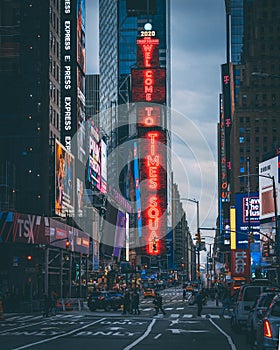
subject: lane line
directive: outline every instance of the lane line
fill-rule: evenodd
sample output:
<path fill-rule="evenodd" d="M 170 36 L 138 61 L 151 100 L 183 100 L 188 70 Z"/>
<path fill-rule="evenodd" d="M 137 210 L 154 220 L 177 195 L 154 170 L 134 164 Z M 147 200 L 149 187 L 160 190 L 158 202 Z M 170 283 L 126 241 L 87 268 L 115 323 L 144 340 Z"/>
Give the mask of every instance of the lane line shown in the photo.
<path fill-rule="evenodd" d="M 73 330 L 67 333 L 61 334 L 50 338 L 44 339 L 43 340 L 28 344 L 15 348 L 12 349 L 14 350 L 19 350 L 24 349 L 35 346 L 36 345 L 41 344 L 58 339 L 64 337 L 65 337 L 90 326 L 100 322 L 104 320 L 106 320 L 106 318 L 103 318 L 101 319 L 86 325 L 80 328 L 76 329 Z"/>
<path fill-rule="evenodd" d="M 149 335 L 152 329 L 152 328 L 156 321 L 156 319 L 153 319 L 151 323 L 149 325 L 147 329 L 143 335 L 137 339 L 132 343 L 123 349 L 124 350 L 129 350 L 133 348 L 133 347 L 139 343 Z"/>
<path fill-rule="evenodd" d="M 162 334 L 161 333 L 157 335 L 154 337 L 154 339 L 158 339 Z"/>
<path fill-rule="evenodd" d="M 237 350 L 235 344 L 233 342 L 231 337 L 224 331 L 210 318 L 209 317 L 209 321 L 224 335 L 227 339 L 229 344 L 230 345 L 232 350 Z"/>

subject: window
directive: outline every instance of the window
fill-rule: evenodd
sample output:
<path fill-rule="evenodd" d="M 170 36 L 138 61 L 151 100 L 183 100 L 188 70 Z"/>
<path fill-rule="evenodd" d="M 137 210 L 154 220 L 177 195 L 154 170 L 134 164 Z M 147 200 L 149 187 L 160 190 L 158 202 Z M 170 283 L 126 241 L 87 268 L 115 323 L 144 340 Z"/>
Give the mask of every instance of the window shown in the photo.
<path fill-rule="evenodd" d="M 244 167 L 240 167 L 240 172 L 241 174 L 245 172 L 245 171 Z"/>
<path fill-rule="evenodd" d="M 240 143 L 244 143 L 244 137 L 242 135 L 240 138 L 239 136 L 239 141 Z"/>

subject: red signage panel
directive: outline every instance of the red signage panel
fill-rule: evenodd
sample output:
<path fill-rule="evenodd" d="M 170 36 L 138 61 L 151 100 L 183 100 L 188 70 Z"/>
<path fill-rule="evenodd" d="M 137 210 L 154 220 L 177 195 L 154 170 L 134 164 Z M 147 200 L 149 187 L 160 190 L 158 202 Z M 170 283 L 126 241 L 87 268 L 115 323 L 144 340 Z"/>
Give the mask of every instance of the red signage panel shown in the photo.
<path fill-rule="evenodd" d="M 164 103 L 166 100 L 166 70 L 163 68 L 158 68 L 156 69 L 131 69 L 132 77 L 132 102 L 147 102 Z"/>
<path fill-rule="evenodd" d="M 143 68 L 154 68 L 159 66 L 159 40 L 160 39 L 147 36 L 137 40 L 137 61 L 138 67 Z"/>
<path fill-rule="evenodd" d="M 152 130 L 142 131 L 140 148 L 141 160 L 141 197 L 142 219 L 142 236 L 147 250 L 146 253 L 156 255 L 162 253 L 162 245 L 160 240 L 166 228 L 166 144 L 166 136 L 164 131 Z"/>
<path fill-rule="evenodd" d="M 249 277 L 250 275 L 250 255 L 248 251 L 249 250 L 243 250 L 237 249 L 239 250 L 232 250 L 231 253 L 231 269 L 232 277 Z"/>

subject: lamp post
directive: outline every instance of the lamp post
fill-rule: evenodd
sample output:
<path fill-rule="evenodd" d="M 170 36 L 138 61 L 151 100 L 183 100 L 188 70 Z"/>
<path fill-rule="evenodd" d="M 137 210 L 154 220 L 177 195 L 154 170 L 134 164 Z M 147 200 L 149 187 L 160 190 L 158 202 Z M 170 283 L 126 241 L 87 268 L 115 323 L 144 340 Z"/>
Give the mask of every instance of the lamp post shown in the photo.
<path fill-rule="evenodd" d="M 197 236 L 196 234 L 197 240 L 197 255 L 198 259 L 197 268 L 198 278 L 200 281 L 200 255 L 201 241 L 200 232 L 199 215 L 199 201 L 195 199 L 187 198 L 181 198 L 181 200 L 183 200 L 191 202 L 196 203 L 197 213 Z"/>

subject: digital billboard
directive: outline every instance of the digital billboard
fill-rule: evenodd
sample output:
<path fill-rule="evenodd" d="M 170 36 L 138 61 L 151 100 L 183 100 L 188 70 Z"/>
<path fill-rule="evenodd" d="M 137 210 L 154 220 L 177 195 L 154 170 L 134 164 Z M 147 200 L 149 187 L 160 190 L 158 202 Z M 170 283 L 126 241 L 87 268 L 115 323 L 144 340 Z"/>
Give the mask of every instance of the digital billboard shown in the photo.
<path fill-rule="evenodd" d="M 163 68 L 152 68 L 150 69 L 131 69 L 132 79 L 132 102 L 147 102 L 164 103 L 166 100 L 166 70 Z"/>
<path fill-rule="evenodd" d="M 137 40 L 137 57 L 138 67 L 141 68 L 145 68 L 158 67 L 159 65 L 159 39 L 148 36 L 144 36 Z M 151 32 L 154 33 L 155 35 L 155 32 Z"/>
<path fill-rule="evenodd" d="M 260 201 L 258 193 L 254 192 L 249 194 L 250 195 L 244 193 L 235 195 L 236 211 L 236 249 L 248 249 L 248 230 L 253 233 L 254 237 L 254 243 L 251 244 L 251 250 L 259 250 L 260 234 L 259 235 L 260 227 Z M 250 211 L 248 210 L 250 206 Z"/>
<path fill-rule="evenodd" d="M 165 252 L 165 244 L 164 240 L 167 229 L 167 219 L 166 214 L 167 198 L 167 156 L 166 147 L 167 139 L 166 130 L 163 129 L 165 113 L 159 106 L 153 105 L 153 103 L 166 104 L 166 72 L 165 68 L 159 68 L 159 40 L 156 36 L 156 31 L 152 30 L 140 30 L 137 41 L 137 68 L 131 69 L 132 83 L 132 102 L 143 102 L 137 106 L 136 116 L 138 131 L 138 141 L 134 146 L 134 173 L 136 193 L 136 203 L 138 230 L 138 235 L 141 239 L 144 253 L 150 255 L 159 255 Z M 138 172 L 138 163 L 139 165 L 139 175 Z"/>
<path fill-rule="evenodd" d="M 138 237 L 142 237 L 142 222 L 141 203 L 141 194 L 140 183 L 139 164 L 138 151 L 137 142 L 134 142 L 134 150 L 133 154 L 134 162 L 134 170 L 135 190 L 135 195 L 137 219 L 137 225 Z"/>
<path fill-rule="evenodd" d="M 87 121 L 88 131 L 88 148 L 89 152 L 87 166 L 87 182 L 91 187 L 96 189 L 101 190 L 101 146 L 99 133 L 93 121 Z"/>
<path fill-rule="evenodd" d="M 167 188 L 166 179 L 166 136 L 164 131 L 149 130 L 141 130 L 141 140 L 139 153 L 141 160 L 140 164 L 141 168 L 141 198 L 142 220 L 142 231 L 143 239 L 146 243 L 147 254 L 151 254 L 156 255 L 161 253 L 163 249 L 161 246 L 161 239 L 163 234 L 166 230 L 166 192 Z"/>
<path fill-rule="evenodd" d="M 114 243 L 113 256 L 117 257 L 118 261 L 120 261 L 121 252 L 122 248 L 125 248 L 126 230 L 126 216 L 122 211 L 118 210 L 116 226 L 115 231 L 115 238 Z"/>
<path fill-rule="evenodd" d="M 55 195 L 55 215 L 65 216 L 69 214 L 73 215 L 74 211 L 74 173 L 74 156 L 69 152 L 66 149 L 61 143 L 55 140 Z"/>
<path fill-rule="evenodd" d="M 101 139 L 101 189 L 100 187 L 101 193 L 107 193 L 107 144 L 103 141 L 105 140 Z"/>
<path fill-rule="evenodd" d="M 279 177 L 280 161 L 280 157 L 279 155 L 263 162 L 259 164 L 259 180 L 260 202 L 260 218 L 261 220 L 275 217 L 275 208 L 273 190 L 273 180 L 274 180 L 275 187 L 276 203 L 278 214 L 279 212 L 280 199 L 279 186 Z"/>

